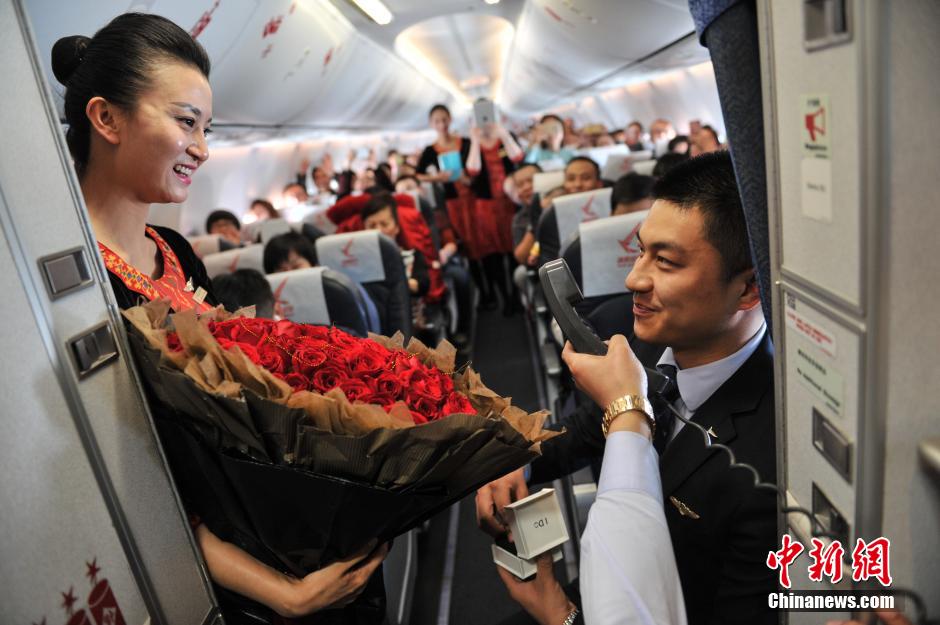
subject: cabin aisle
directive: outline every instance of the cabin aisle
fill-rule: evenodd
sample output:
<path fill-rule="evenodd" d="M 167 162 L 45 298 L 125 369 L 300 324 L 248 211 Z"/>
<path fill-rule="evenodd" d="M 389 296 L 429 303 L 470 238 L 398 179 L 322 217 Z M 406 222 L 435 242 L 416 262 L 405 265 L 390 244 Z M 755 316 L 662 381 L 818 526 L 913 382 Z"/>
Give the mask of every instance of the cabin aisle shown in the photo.
<path fill-rule="evenodd" d="M 490 553 L 491 539 L 477 528 L 473 495 L 459 504 L 455 520 L 447 510 L 435 518 L 420 544 L 418 583 L 415 593 L 411 623 L 415 625 L 474 625 L 478 623 L 495 623 L 521 610 L 510 598 L 497 574 Z M 523 316 L 504 317 L 499 311 L 479 312 L 472 364 L 491 388 L 499 394 L 512 397 L 514 404 L 532 412 L 539 408 Z M 448 545 L 454 554 L 448 558 Z"/>

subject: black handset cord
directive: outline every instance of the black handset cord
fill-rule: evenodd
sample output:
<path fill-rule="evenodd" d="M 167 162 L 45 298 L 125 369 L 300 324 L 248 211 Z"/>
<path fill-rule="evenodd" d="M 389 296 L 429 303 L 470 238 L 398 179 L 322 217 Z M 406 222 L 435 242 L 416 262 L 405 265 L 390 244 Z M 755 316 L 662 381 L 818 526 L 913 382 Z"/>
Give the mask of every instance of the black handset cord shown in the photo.
<path fill-rule="evenodd" d="M 836 534 L 826 531 L 811 511 L 799 506 L 788 506 L 785 491 L 775 484 L 763 482 L 756 468 L 750 464 L 738 462 L 732 449 L 720 443 L 713 442 L 711 436 L 704 427 L 682 416 L 671 403 L 662 398 L 662 404 L 665 404 L 675 417 L 685 424 L 696 428 L 702 435 L 706 447 L 720 450 L 727 454 L 730 460 L 729 469 L 744 469 L 752 474 L 754 489 L 772 492 L 777 496 L 782 511 L 787 514 L 793 512 L 803 514 L 811 520 L 811 537 L 826 537 L 834 540 L 840 538 Z M 878 589 L 885 594 L 900 596 L 911 600 L 916 611 L 915 625 L 940 625 L 940 621 L 934 620 L 928 620 L 925 605 L 921 597 L 913 590 L 900 587 Z"/>

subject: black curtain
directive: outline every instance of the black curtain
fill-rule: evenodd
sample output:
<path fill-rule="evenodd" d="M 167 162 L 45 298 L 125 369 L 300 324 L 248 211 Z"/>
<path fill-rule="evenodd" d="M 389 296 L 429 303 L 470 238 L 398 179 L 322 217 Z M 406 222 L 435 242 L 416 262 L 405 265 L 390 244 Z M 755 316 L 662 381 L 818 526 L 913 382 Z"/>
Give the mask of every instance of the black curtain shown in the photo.
<path fill-rule="evenodd" d="M 708 48 L 712 59 L 728 142 L 742 199 L 765 319 L 771 329 L 771 293 L 766 172 L 760 64 L 756 8 L 754 1 L 735 2 L 712 19 L 700 32 L 703 45 Z M 702 6 L 714 3 L 690 0 L 690 7 L 697 18 L 701 17 Z"/>

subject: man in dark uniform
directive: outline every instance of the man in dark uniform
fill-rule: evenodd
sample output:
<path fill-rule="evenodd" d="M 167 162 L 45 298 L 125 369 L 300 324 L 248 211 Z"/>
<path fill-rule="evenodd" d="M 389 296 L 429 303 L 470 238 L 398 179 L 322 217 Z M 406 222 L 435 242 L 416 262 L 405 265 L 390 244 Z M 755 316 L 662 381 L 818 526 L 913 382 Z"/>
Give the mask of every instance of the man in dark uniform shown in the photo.
<path fill-rule="evenodd" d="M 747 232 L 730 156 L 720 151 L 682 163 L 655 184 L 653 206 L 639 233 L 642 254 L 625 282 L 634 299 L 634 329 L 637 339 L 667 347 L 655 364 L 672 379 L 667 400 L 680 414 L 707 429 L 713 440 L 731 447 L 739 461 L 755 465 L 764 481 L 775 481 L 773 348 L 764 323 L 748 245 Z M 776 500 L 773 494 L 754 490 L 749 472 L 729 469 L 726 455 L 705 447 L 700 431 L 683 424 L 662 403 L 656 408 L 657 430 L 654 444 L 659 452 L 665 509 L 690 624 L 776 624 L 777 615 L 767 607 L 767 594 L 776 590 L 775 574 L 765 564 L 767 553 L 777 547 Z M 602 417 L 605 406 L 587 406 L 561 420 L 568 433 L 543 444 L 543 455 L 530 466 L 530 482 L 544 482 L 574 470 L 603 455 Z M 476 498 L 479 524 L 490 531 L 504 531 L 497 510 L 528 493 L 522 469 L 480 489 Z M 519 583 L 504 575 L 511 594 L 536 620 L 547 625 L 558 616 L 545 613 L 545 606 L 565 606 L 556 595 L 563 591 L 557 583 Z M 618 400 L 618 374 L 611 370 L 600 383 L 610 388 L 605 404 Z"/>

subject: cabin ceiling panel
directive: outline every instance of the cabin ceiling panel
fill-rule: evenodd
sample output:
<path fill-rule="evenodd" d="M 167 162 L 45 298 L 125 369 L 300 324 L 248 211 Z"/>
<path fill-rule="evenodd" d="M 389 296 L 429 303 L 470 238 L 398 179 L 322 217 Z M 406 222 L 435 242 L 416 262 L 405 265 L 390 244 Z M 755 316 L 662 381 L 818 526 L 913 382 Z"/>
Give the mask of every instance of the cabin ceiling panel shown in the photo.
<path fill-rule="evenodd" d="M 602 0 L 528 0 L 519 21 L 511 60 L 500 97 L 501 104 L 512 113 L 526 114 L 543 110 L 575 97 L 581 90 L 594 89 L 598 81 L 606 81 L 605 88 L 620 86 L 608 79 L 629 66 L 676 41 L 694 30 L 694 25 L 686 6 L 661 0 L 632 0 L 628 2 L 609 2 Z"/>
<path fill-rule="evenodd" d="M 414 71 L 409 65 L 357 32 L 353 26 L 328 0 L 205 0 L 198 2 L 183 0 L 156 0 L 116 1 L 82 0 L 64 3 L 53 0 L 27 0 L 26 4 L 50 82 L 60 99 L 65 89 L 52 78 L 49 50 L 59 37 L 81 33 L 90 36 L 117 15 L 133 9 L 163 15 L 191 32 L 208 52 L 212 62 L 213 112 L 216 123 L 268 126 L 290 123 L 321 127 L 371 124 L 387 128 L 423 126 L 426 101 L 451 101 L 450 94 Z"/>

